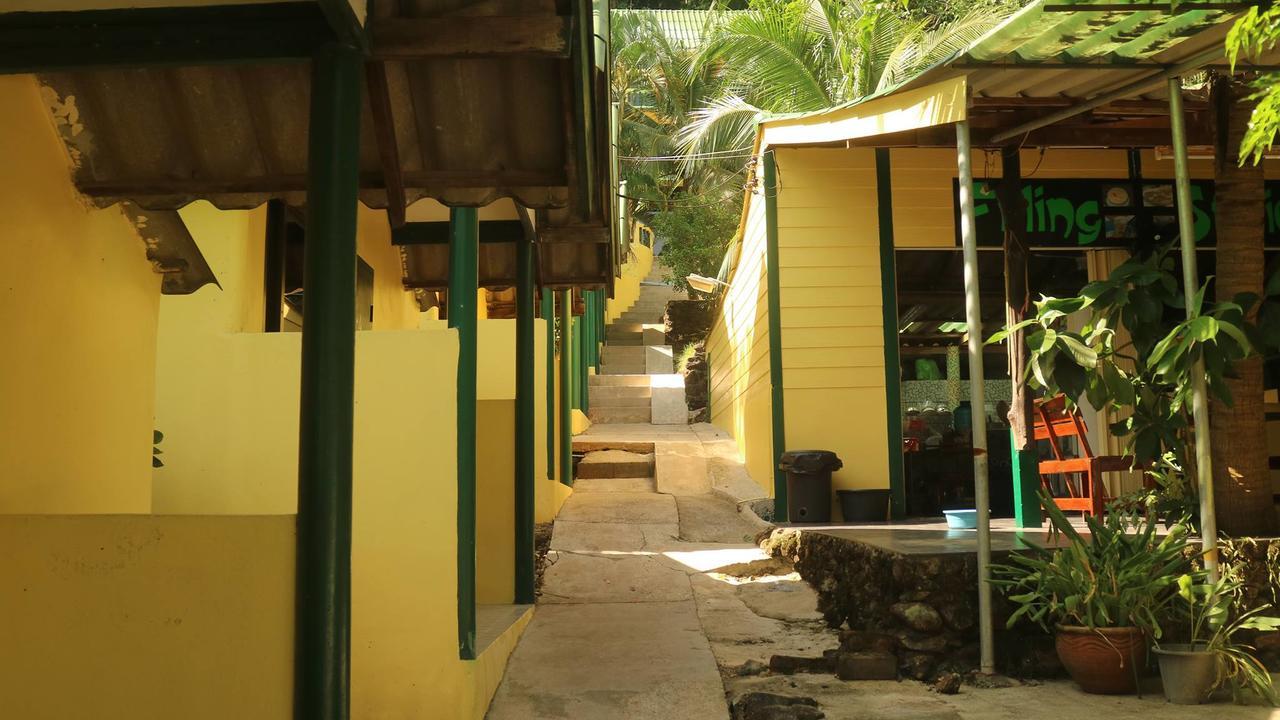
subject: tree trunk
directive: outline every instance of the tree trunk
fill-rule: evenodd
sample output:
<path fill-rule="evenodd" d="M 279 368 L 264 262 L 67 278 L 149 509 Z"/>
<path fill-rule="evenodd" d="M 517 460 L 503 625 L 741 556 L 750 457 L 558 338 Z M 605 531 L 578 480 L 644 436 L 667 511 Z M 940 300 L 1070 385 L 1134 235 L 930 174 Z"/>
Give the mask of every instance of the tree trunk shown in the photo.
<path fill-rule="evenodd" d="M 1211 445 L 1218 530 L 1229 536 L 1256 536 L 1275 535 L 1277 528 L 1265 427 L 1263 371 L 1262 359 L 1256 355 L 1236 364 L 1237 377 L 1226 380 L 1234 403 L 1231 407 L 1215 399 L 1210 406 Z M 1262 297 L 1264 281 L 1264 179 L 1262 165 L 1239 165 L 1239 149 L 1252 109 L 1244 100 L 1249 88 L 1228 78 L 1218 78 L 1213 87 L 1216 128 L 1215 182 L 1217 253 L 1214 295 L 1221 301 L 1246 292 Z"/>

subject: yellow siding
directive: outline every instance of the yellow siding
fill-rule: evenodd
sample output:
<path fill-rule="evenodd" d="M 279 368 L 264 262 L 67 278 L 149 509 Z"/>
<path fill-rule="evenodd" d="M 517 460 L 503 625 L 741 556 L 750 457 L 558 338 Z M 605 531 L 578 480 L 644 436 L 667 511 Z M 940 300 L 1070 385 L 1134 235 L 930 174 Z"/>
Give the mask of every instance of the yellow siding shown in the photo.
<path fill-rule="evenodd" d="M 772 495 L 772 476 L 771 405 L 769 379 L 766 259 L 766 224 L 764 199 L 758 192 L 751 196 L 746 209 L 740 253 L 719 313 L 706 344 L 711 373 L 710 392 L 711 421 L 734 436 L 750 476 L 767 494 Z"/>
<path fill-rule="evenodd" d="M 606 299 L 605 318 L 606 323 L 611 323 L 623 314 L 639 297 L 641 283 L 650 272 L 653 262 L 652 249 L 642 244 L 638 239 L 642 233 L 648 231 L 647 227 L 636 225 L 633 233 L 635 238 L 630 245 L 629 254 L 622 267 L 622 275 L 615 280 L 614 297 Z"/>
<path fill-rule="evenodd" d="M 145 247 L 131 223 L 118 208 L 94 209 L 77 196 L 71 183 L 69 161 L 32 76 L 0 76 L 0 260 L 0 327 L 4 327 L 4 363 L 0 378 L 0 513 L 147 513 L 151 507 L 151 438 L 154 426 L 155 350 L 160 280 L 145 257 Z"/>
<path fill-rule="evenodd" d="M 779 171 L 779 225 L 782 345 L 786 435 L 788 449 L 827 449 L 837 452 L 845 466 L 832 477 L 835 488 L 888 488 L 887 431 L 885 425 L 884 359 L 881 313 L 882 303 L 874 151 L 867 149 L 789 149 L 777 151 Z"/>

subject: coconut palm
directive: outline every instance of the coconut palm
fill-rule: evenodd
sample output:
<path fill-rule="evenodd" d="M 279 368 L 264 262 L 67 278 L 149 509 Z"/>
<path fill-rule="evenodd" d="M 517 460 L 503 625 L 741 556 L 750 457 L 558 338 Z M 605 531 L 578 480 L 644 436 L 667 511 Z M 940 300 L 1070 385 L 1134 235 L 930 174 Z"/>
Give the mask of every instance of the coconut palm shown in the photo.
<path fill-rule="evenodd" d="M 987 7 L 965 13 L 955 20 L 941 25 L 931 18 L 915 19 L 884 10 L 884 6 L 860 0 L 760 0 L 750 10 L 719 21 L 694 66 L 694 73 L 706 73 L 709 67 L 720 79 L 721 93 L 693 111 L 690 122 L 682 127 L 678 139 L 683 151 L 692 158 L 709 151 L 745 147 L 752 142 L 755 124 L 761 113 L 789 113 L 821 110 L 885 91 L 971 44 L 998 23 L 1003 13 Z M 685 169 L 697 166 L 690 161 Z"/>

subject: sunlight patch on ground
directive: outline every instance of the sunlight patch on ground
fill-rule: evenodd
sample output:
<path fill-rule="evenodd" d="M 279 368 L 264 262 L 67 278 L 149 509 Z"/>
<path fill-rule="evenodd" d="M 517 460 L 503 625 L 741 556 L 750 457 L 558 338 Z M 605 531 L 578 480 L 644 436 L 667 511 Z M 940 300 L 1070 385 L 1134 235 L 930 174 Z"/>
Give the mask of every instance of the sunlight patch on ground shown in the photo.
<path fill-rule="evenodd" d="M 662 553 L 667 557 L 696 571 L 705 573 L 725 566 L 767 559 L 767 555 L 757 547 L 747 548 L 730 548 L 688 551 L 671 551 Z"/>

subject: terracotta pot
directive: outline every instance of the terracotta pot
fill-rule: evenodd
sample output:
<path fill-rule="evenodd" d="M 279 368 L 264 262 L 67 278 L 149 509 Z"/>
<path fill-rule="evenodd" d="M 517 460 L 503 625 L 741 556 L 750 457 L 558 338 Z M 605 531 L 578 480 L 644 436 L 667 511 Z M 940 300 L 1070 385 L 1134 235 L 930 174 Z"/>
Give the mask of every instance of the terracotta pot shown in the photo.
<path fill-rule="evenodd" d="M 1055 639 L 1056 649 L 1060 659 L 1072 678 L 1085 692 L 1095 694 L 1122 694 L 1136 692 L 1136 678 L 1146 668 L 1148 660 L 1148 641 L 1143 631 L 1134 627 L 1106 628 L 1089 628 L 1077 626 L 1060 626 Z"/>

